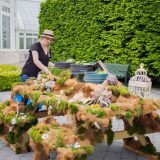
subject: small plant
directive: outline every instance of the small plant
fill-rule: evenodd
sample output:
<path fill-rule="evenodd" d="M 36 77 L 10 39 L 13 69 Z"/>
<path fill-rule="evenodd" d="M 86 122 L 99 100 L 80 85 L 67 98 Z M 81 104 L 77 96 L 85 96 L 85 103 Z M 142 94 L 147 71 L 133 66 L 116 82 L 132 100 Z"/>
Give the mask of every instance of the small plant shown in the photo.
<path fill-rule="evenodd" d="M 78 104 L 76 103 L 70 103 L 69 106 L 70 110 L 71 108 L 71 113 L 74 114 L 78 112 Z"/>

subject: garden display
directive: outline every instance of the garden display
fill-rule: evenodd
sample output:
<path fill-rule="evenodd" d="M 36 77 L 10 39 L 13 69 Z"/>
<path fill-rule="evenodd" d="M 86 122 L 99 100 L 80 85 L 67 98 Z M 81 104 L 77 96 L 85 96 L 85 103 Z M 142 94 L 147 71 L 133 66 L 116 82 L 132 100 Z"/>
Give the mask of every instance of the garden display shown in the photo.
<path fill-rule="evenodd" d="M 111 75 L 107 76 L 105 81 L 101 84 L 87 83 L 83 83 L 74 78 L 72 80 L 70 70 L 64 69 L 51 68 L 52 75 L 47 75 L 44 73 L 40 73 L 37 79 L 30 79 L 24 83 L 20 83 L 14 86 L 11 93 L 11 99 L 5 102 L 0 105 L 0 137 L 7 142 L 10 146 L 14 145 L 18 154 L 18 152 L 28 151 L 30 146 L 34 153 L 34 160 L 47 160 L 54 151 L 56 160 L 83 160 L 87 159 L 87 155 L 94 152 L 94 145 L 97 143 L 105 142 L 110 146 L 115 139 L 124 139 L 124 147 L 132 151 L 153 159 L 158 159 L 160 156 L 153 145 L 150 140 L 145 134 L 152 133 L 160 131 L 160 116 L 158 111 L 160 108 L 160 99 L 149 99 L 141 98 L 129 92 L 127 88 L 120 83 L 115 76 Z M 116 117 L 118 119 L 122 119 L 125 125 L 125 130 L 119 131 L 112 131 L 112 119 Z M 54 116 L 64 116 L 69 120 L 64 124 L 59 123 Z M 40 117 L 44 117 L 42 121 L 38 121 Z"/>

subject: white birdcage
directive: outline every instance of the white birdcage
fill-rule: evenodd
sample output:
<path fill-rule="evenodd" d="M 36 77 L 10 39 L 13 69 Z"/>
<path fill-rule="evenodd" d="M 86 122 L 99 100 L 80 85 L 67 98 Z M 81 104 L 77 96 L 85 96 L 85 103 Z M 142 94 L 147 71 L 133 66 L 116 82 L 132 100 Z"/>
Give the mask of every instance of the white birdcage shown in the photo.
<path fill-rule="evenodd" d="M 147 72 L 144 68 L 144 64 L 141 64 L 139 70 L 138 68 L 135 72 L 135 76 L 134 76 L 130 78 L 128 88 L 130 92 L 135 94 L 139 96 L 140 97 L 146 97 L 144 98 L 150 97 L 151 93 L 151 89 L 152 83 L 150 78 L 148 77 L 147 76 Z"/>

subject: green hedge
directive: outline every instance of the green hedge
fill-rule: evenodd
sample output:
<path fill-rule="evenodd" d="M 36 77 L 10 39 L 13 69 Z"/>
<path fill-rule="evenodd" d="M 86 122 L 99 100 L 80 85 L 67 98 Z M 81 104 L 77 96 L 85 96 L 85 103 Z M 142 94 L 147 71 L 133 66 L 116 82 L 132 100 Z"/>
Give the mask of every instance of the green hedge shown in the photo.
<path fill-rule="evenodd" d="M 4 91 L 11 90 L 12 85 L 17 82 L 20 82 L 20 69 L 18 67 L 5 65 L 0 65 L 0 91 Z"/>
<path fill-rule="evenodd" d="M 143 62 L 148 70 L 148 75 L 155 77 L 160 77 L 160 65 L 159 61 L 160 57 L 160 18 L 159 14 L 160 6 L 159 0 L 133 0 L 135 1 L 127 0 L 84 0 L 86 1 L 78 0 L 47 0 L 41 3 L 41 9 L 39 17 L 40 29 L 40 35 L 45 28 L 54 30 L 57 40 L 52 46 L 53 56 L 52 61 L 60 61 L 72 58 L 78 61 L 84 60 L 89 62 L 92 61 L 96 61 L 100 59 L 106 62 L 127 64 L 131 65 L 130 72 L 132 75 L 141 62 Z"/>

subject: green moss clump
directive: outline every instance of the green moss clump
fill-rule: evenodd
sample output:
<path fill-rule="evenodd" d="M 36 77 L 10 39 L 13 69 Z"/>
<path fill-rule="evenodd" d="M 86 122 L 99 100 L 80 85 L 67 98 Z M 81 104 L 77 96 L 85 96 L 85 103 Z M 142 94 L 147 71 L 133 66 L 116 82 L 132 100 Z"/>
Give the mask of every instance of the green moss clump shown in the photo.
<path fill-rule="evenodd" d="M 42 133 L 40 132 L 41 131 L 36 128 L 34 126 L 29 132 L 29 134 L 33 141 L 37 143 L 41 143 L 42 139 Z"/>
<path fill-rule="evenodd" d="M 101 109 L 103 108 L 96 108 L 89 107 L 87 108 L 87 112 L 88 112 L 94 115 L 95 115 L 100 118 L 102 118 L 106 116 L 106 113 Z"/>
<path fill-rule="evenodd" d="M 74 114 L 78 112 L 78 107 L 77 103 L 73 103 L 75 102 L 69 104 L 69 106 L 70 110 L 71 108 L 71 113 Z"/>
<path fill-rule="evenodd" d="M 11 101 L 7 100 L 2 103 L 6 106 L 10 106 L 10 102 Z"/>
<path fill-rule="evenodd" d="M 88 154 L 90 154 L 94 152 L 94 147 L 89 145 L 84 146 L 80 147 L 85 150 Z"/>
<path fill-rule="evenodd" d="M 110 107 L 112 111 L 118 111 L 119 110 L 119 106 L 116 104 L 112 104 L 108 107 Z"/>
<path fill-rule="evenodd" d="M 127 111 L 125 115 L 126 118 L 129 119 L 133 117 L 133 113 L 131 111 Z"/>
<path fill-rule="evenodd" d="M 32 101 L 33 107 L 35 104 L 38 100 L 41 94 L 41 92 L 34 92 L 34 94 L 32 96 L 33 103 Z"/>
<path fill-rule="evenodd" d="M 10 113 L 4 117 L 4 121 L 9 124 L 11 124 L 12 119 L 15 118 L 16 114 L 15 116 L 15 113 L 11 112 L 13 113 Z"/>
<path fill-rule="evenodd" d="M 15 133 L 10 131 L 7 133 L 7 141 L 11 144 L 15 144 L 15 138 L 14 140 Z"/>
<path fill-rule="evenodd" d="M 58 85 L 63 86 L 66 81 L 68 78 L 64 77 L 61 78 L 56 81 L 57 86 Z"/>
<path fill-rule="evenodd" d="M 145 104 L 144 103 L 144 99 L 140 97 L 138 103 L 141 105 Z"/>
<path fill-rule="evenodd" d="M 19 116 L 16 120 L 16 122 L 17 126 L 22 127 L 26 124 L 25 123 L 24 120 L 20 117 Z"/>
<path fill-rule="evenodd" d="M 123 86 L 112 86 L 112 84 L 109 88 L 112 90 L 112 94 L 117 97 L 121 95 L 127 97 L 131 94 L 130 93 L 127 87 Z"/>
<path fill-rule="evenodd" d="M 63 135 L 61 131 L 62 130 L 57 129 L 56 131 L 56 135 L 55 146 L 56 148 L 63 147 L 64 146 L 63 139 Z"/>
<path fill-rule="evenodd" d="M 68 102 L 64 100 L 60 100 L 59 103 L 58 108 L 57 106 L 57 110 L 65 110 L 68 106 Z"/>
<path fill-rule="evenodd" d="M 138 116 L 139 116 L 143 115 L 143 111 L 140 107 L 136 107 L 135 109 L 134 107 L 134 110 Z"/>
<path fill-rule="evenodd" d="M 73 93 L 74 89 L 75 88 L 71 88 L 64 90 L 64 94 L 67 96 L 71 95 Z"/>

